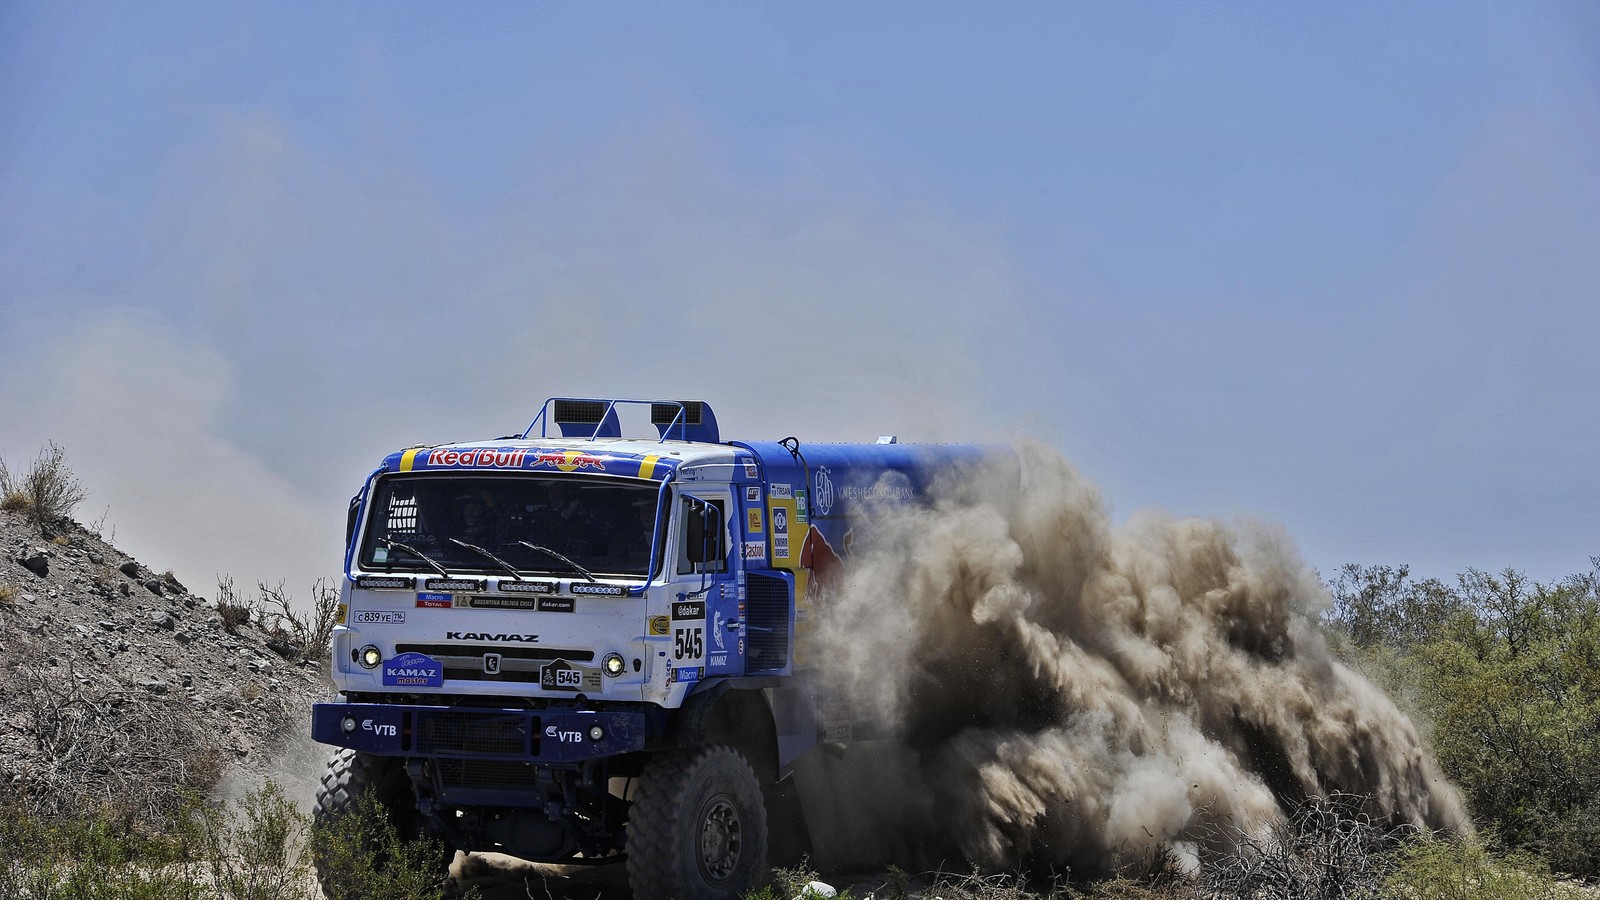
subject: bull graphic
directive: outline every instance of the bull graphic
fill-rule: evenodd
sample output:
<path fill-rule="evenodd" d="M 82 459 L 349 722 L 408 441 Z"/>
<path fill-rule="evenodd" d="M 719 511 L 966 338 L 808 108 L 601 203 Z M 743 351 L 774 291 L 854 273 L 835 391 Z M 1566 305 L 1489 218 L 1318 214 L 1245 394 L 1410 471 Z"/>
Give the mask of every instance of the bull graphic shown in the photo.
<path fill-rule="evenodd" d="M 812 584 L 821 591 L 831 591 L 838 585 L 843 576 L 846 557 L 837 552 L 819 528 L 814 524 L 809 527 L 800 552 L 800 565 L 810 570 L 812 574 Z M 843 542 L 845 553 L 849 552 L 852 534 L 846 533 Z"/>

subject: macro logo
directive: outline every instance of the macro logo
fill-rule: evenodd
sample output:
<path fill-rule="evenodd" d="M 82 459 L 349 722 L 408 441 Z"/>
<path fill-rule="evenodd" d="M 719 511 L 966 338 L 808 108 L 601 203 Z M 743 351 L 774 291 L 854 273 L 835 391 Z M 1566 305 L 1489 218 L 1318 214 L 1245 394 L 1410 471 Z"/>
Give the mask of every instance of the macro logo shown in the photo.
<path fill-rule="evenodd" d="M 603 461 L 598 458 L 575 450 L 545 452 L 539 453 L 534 461 L 534 465 L 545 465 L 552 466 L 563 472 L 570 472 L 587 468 L 592 468 L 598 471 L 605 471 Z"/>
<path fill-rule="evenodd" d="M 834 503 L 834 490 L 829 471 L 827 467 L 823 466 L 816 471 L 814 479 L 814 489 L 812 501 L 818 515 L 825 516 L 829 514 Z"/>

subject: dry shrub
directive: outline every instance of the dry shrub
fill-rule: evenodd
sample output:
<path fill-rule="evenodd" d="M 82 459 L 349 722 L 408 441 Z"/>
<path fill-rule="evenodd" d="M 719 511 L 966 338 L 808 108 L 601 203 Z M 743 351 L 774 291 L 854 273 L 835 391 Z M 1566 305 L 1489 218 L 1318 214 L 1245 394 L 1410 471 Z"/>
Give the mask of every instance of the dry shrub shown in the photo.
<path fill-rule="evenodd" d="M 70 658 L 62 653 L 58 667 L 47 666 L 49 652 L 42 643 L 25 639 L 11 642 L 4 658 L 4 677 L 9 683 L 7 706 L 21 712 L 21 728 L 36 752 L 33 760 L 0 759 L 0 771 L 9 777 L 13 798 L 37 815 L 45 818 L 107 816 L 131 825 L 169 826 L 182 815 L 191 795 L 209 790 L 221 773 L 222 755 L 214 734 L 201 727 L 187 698 L 154 695 L 143 690 L 104 689 L 80 681 Z"/>
<path fill-rule="evenodd" d="M 27 473 L 19 478 L 14 477 L 0 458 L 0 508 L 22 512 L 37 526 L 43 534 L 69 520 L 76 505 L 86 498 L 87 493 L 77 478 L 66 465 L 64 449 L 51 441 L 40 453 Z"/>
<path fill-rule="evenodd" d="M 220 576 L 217 582 L 216 608 L 225 629 L 230 633 L 236 633 L 237 628 L 249 624 L 252 619 L 258 617 L 259 611 L 258 607 L 240 598 L 231 576 Z"/>
<path fill-rule="evenodd" d="M 1226 837 L 1238 849 L 1225 856 L 1205 861 L 1201 867 L 1199 896 L 1208 900 L 1271 898 L 1296 898 L 1300 900 L 1383 900 L 1387 879 L 1395 866 L 1393 850 L 1416 831 L 1410 828 L 1386 829 L 1361 810 L 1367 798 L 1337 793 L 1328 798 L 1314 797 L 1304 800 L 1289 818 L 1260 835 L 1239 831 Z"/>
<path fill-rule="evenodd" d="M 267 630 L 269 645 L 289 659 L 312 659 L 325 663 L 338 615 L 338 589 L 330 579 L 318 579 L 312 587 L 313 603 L 309 615 L 297 613 L 292 606 L 292 598 L 287 594 L 281 581 L 274 587 L 258 581 L 257 618 Z"/>

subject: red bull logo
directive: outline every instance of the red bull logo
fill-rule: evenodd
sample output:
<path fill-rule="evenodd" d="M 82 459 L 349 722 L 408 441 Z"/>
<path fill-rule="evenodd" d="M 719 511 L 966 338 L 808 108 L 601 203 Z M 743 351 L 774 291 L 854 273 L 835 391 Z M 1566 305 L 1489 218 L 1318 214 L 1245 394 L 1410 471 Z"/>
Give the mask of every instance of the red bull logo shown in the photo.
<path fill-rule="evenodd" d="M 605 471 L 604 463 L 600 458 L 574 451 L 564 451 L 542 452 L 534 459 L 533 466 L 551 466 L 563 472 L 571 472 L 587 468 L 592 468 L 598 471 Z"/>
<path fill-rule="evenodd" d="M 452 466 L 514 468 L 521 467 L 528 454 L 527 450 L 522 449 L 510 450 L 499 450 L 488 448 L 461 450 L 436 449 L 429 452 L 426 463 L 430 466 Z"/>

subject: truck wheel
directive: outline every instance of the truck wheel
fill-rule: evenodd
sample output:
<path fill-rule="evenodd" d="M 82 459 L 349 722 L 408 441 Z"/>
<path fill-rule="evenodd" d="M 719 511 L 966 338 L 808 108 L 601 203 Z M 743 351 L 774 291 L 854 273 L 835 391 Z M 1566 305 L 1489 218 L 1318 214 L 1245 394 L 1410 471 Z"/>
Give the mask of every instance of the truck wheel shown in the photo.
<path fill-rule="evenodd" d="M 342 748 L 331 757 L 318 789 L 313 815 L 313 825 L 326 828 L 355 811 L 362 797 L 369 797 L 376 802 L 381 813 L 403 842 L 425 837 L 411 782 L 402 759 L 372 755 Z M 320 841 L 313 846 L 313 861 L 325 895 L 332 900 L 342 900 L 353 895 L 355 874 L 346 869 L 352 860 L 328 852 Z M 444 878 L 455 851 L 445 847 L 441 856 L 440 879 Z M 377 852 L 369 838 L 362 851 Z M 386 860 L 376 857 L 373 862 L 381 867 Z"/>
<path fill-rule="evenodd" d="M 754 888 L 766 870 L 767 826 L 760 785 L 743 755 L 725 745 L 661 754 L 649 762 L 642 773 L 637 794 L 629 814 L 626 843 L 629 882 L 635 900 L 735 900 Z"/>

